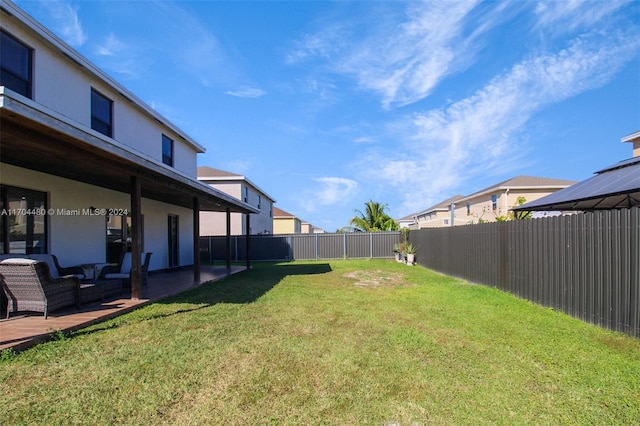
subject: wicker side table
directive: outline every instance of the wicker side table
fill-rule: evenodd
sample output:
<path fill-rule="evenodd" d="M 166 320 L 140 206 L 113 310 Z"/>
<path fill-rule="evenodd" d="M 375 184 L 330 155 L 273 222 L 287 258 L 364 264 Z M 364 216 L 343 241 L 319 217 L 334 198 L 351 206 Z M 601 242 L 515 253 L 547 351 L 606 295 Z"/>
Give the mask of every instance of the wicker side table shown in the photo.
<path fill-rule="evenodd" d="M 99 300 L 103 301 L 108 297 L 118 295 L 120 295 L 122 291 L 122 280 L 94 280 L 96 281 L 85 282 L 81 282 L 80 287 L 80 302 L 81 304 Z"/>

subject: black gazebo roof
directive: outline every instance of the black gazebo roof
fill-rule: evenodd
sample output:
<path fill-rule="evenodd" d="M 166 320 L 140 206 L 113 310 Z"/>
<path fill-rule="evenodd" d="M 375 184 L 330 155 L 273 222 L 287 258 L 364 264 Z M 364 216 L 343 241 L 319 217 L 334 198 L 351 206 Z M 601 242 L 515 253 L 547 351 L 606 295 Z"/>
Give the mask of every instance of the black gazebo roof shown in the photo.
<path fill-rule="evenodd" d="M 582 211 L 605 210 L 624 208 L 629 208 L 640 205 L 640 157 L 633 157 L 596 172 L 595 176 L 539 199 L 514 208 L 515 211 L 568 211 L 575 210 Z"/>

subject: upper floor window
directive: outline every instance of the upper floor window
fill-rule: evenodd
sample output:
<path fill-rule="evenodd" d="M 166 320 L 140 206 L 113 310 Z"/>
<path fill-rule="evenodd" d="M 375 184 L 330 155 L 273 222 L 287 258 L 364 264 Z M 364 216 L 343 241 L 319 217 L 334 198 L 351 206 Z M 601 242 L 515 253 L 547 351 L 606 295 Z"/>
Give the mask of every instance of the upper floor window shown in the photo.
<path fill-rule="evenodd" d="M 0 31 L 0 85 L 4 86 L 26 97 L 31 98 L 32 94 L 32 50 L 7 33 Z"/>
<path fill-rule="evenodd" d="M 470 202 L 467 202 L 466 205 L 466 211 L 467 215 L 471 215 L 471 206 Z"/>
<path fill-rule="evenodd" d="M 174 141 L 166 136 L 162 134 L 162 160 L 164 164 L 168 165 L 173 167 L 174 163 Z"/>
<path fill-rule="evenodd" d="M 112 108 L 113 102 L 98 92 L 93 89 L 91 91 L 91 128 L 107 136 L 112 137 Z"/>
<path fill-rule="evenodd" d="M 248 201 L 248 187 L 244 186 L 242 187 L 243 193 L 243 200 L 246 204 Z"/>
<path fill-rule="evenodd" d="M 494 193 L 491 197 L 492 209 L 495 210 L 497 209 L 497 197 L 499 197 L 495 194 Z"/>
<path fill-rule="evenodd" d="M 260 209 L 261 207 L 261 196 L 259 195 L 257 195 L 257 208 Z"/>

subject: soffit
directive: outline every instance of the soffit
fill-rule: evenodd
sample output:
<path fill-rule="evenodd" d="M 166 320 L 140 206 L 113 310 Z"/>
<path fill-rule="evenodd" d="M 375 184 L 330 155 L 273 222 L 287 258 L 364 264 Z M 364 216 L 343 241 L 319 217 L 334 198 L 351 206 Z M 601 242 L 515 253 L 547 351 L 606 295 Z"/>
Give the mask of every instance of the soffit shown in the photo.
<path fill-rule="evenodd" d="M 69 130 L 71 126 L 52 117 L 46 117 L 33 109 L 26 115 L 24 105 L 11 104 L 4 95 L 0 117 L 1 122 L 0 157 L 1 162 L 66 178 L 130 194 L 132 176 L 137 176 L 141 184 L 142 197 L 192 209 L 194 197 L 198 198 L 201 211 L 225 211 L 229 209 L 233 212 L 253 213 L 258 212 L 254 208 L 206 185 L 172 170 L 168 170 L 148 159 L 75 128 Z"/>

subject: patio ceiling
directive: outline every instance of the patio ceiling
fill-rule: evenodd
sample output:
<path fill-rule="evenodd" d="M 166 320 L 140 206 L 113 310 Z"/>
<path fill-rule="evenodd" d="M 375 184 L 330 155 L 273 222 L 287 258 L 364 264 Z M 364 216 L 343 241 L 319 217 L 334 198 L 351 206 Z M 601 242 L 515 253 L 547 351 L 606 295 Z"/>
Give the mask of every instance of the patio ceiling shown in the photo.
<path fill-rule="evenodd" d="M 1 93 L 0 121 L 0 158 L 1 162 L 106 188 L 128 194 L 131 190 L 131 177 L 136 175 L 141 185 L 142 197 L 192 209 L 194 198 L 198 198 L 200 211 L 227 211 L 249 213 L 257 213 L 256 209 L 228 195 L 130 149 L 87 131 L 49 111 L 44 110 L 36 104 L 14 96 L 6 90 Z"/>

